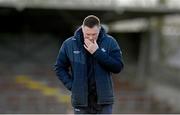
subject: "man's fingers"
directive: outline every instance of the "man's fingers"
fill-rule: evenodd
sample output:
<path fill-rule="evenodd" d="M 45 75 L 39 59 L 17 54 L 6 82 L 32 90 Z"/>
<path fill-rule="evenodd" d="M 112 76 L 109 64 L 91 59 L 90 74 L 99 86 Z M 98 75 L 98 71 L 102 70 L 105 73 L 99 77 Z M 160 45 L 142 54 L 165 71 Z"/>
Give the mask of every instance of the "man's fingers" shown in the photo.
<path fill-rule="evenodd" d="M 86 42 L 88 46 L 89 45 L 92 43 L 89 39 L 85 39 L 85 44 Z"/>
<path fill-rule="evenodd" d="M 88 47 L 84 44 L 85 49 L 88 50 Z"/>
<path fill-rule="evenodd" d="M 86 44 L 83 44 L 87 47 L 90 45 L 85 41 L 84 43 Z"/>

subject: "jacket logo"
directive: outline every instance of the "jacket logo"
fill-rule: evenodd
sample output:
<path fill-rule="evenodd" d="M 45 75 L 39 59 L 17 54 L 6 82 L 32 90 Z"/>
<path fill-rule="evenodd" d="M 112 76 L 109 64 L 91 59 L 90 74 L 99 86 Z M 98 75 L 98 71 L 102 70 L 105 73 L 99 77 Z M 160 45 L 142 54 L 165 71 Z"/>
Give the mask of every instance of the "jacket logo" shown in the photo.
<path fill-rule="evenodd" d="M 105 52 L 107 51 L 103 48 L 101 48 L 101 51 Z"/>
<path fill-rule="evenodd" d="M 81 52 L 77 50 L 76 50 L 72 52 L 75 54 L 79 54 Z"/>

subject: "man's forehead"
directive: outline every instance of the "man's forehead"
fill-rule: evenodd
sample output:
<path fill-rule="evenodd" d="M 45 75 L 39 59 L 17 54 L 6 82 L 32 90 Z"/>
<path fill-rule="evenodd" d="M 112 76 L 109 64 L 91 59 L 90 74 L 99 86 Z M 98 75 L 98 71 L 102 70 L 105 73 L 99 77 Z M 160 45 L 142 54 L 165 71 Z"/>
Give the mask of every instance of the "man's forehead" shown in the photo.
<path fill-rule="evenodd" d="M 82 28 L 86 31 L 99 31 L 100 28 L 97 26 L 93 26 L 95 27 L 90 28 L 86 26 L 85 26 Z"/>

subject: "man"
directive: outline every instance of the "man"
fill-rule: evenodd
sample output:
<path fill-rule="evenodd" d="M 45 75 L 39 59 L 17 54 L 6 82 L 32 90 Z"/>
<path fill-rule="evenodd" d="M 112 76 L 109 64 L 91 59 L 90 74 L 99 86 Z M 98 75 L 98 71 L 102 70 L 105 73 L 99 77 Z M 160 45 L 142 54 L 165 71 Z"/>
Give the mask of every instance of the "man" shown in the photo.
<path fill-rule="evenodd" d="M 118 73 L 122 70 L 123 66 L 121 49 L 115 39 L 106 33 L 103 27 L 101 26 L 99 18 L 93 15 L 90 15 L 85 18 L 81 27 L 77 29 L 74 35 L 63 42 L 59 52 L 55 66 L 55 70 L 58 77 L 62 82 L 65 86 L 68 89 L 72 92 L 71 99 L 72 105 L 74 108 L 74 113 L 77 114 L 81 113 L 86 114 L 86 113 L 90 114 L 94 113 L 103 114 L 112 114 L 113 97 L 114 99 L 113 91 L 111 73 Z M 69 68 L 71 68 L 71 73 L 69 72 Z"/>

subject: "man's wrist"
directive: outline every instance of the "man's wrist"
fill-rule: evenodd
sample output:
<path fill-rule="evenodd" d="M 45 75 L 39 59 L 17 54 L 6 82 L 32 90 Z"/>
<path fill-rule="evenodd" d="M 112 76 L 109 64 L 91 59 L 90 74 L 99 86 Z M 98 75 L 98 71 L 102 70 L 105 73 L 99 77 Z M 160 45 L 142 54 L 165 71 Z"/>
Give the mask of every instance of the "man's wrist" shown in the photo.
<path fill-rule="evenodd" d="M 98 50 L 98 46 L 92 53 L 93 54 Z"/>

